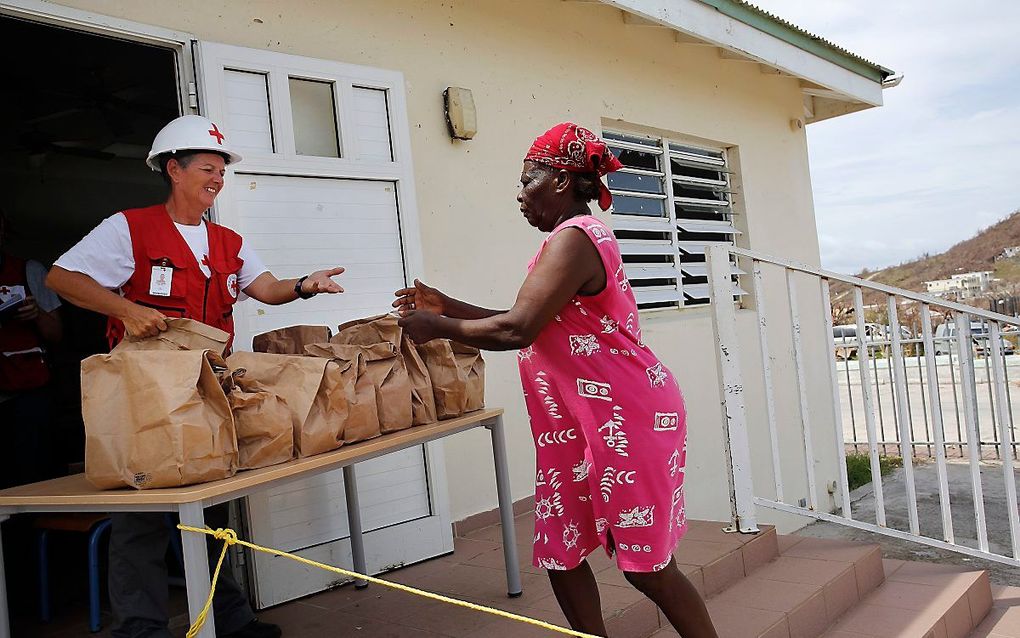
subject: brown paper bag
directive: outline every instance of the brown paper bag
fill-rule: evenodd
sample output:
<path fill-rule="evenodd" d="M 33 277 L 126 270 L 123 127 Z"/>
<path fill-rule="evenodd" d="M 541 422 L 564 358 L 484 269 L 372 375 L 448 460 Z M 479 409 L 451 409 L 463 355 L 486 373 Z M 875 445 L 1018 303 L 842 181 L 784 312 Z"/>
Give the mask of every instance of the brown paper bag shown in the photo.
<path fill-rule="evenodd" d="M 485 386 L 484 381 L 485 367 L 481 352 L 477 348 L 456 342 L 450 342 L 459 369 L 465 379 L 464 411 L 469 412 L 484 408 L 484 392 Z"/>
<path fill-rule="evenodd" d="M 274 392 L 267 390 L 248 377 L 247 369 L 239 369 L 228 377 L 231 388 L 227 396 L 234 417 L 238 443 L 239 469 L 255 469 L 288 461 L 294 458 L 294 430 L 291 412 L 285 400 Z"/>
<path fill-rule="evenodd" d="M 438 418 L 431 380 L 428 369 L 413 342 L 408 337 L 402 336 L 400 343 L 400 351 L 410 382 L 412 393 L 412 425 L 423 425 L 436 422 Z"/>
<path fill-rule="evenodd" d="M 113 352 L 157 350 L 210 350 L 222 356 L 225 351 L 230 337 L 229 333 L 219 329 L 191 319 L 181 318 L 167 318 L 166 323 L 169 329 L 156 336 L 147 338 L 137 339 L 127 336 L 114 348 Z"/>
<path fill-rule="evenodd" d="M 345 442 L 359 441 L 410 427 L 411 418 L 409 384 L 405 370 L 399 364 L 399 358 L 390 343 L 379 343 L 372 346 L 361 346 L 331 343 L 306 345 L 306 354 L 317 357 L 324 357 L 357 364 L 357 373 L 354 385 L 358 414 L 352 413 L 348 420 L 345 435 Z"/>
<path fill-rule="evenodd" d="M 226 362 L 235 373 L 243 369 L 246 378 L 260 387 L 281 397 L 290 410 L 295 450 L 300 458 L 334 450 L 344 443 L 344 429 L 350 410 L 350 394 L 346 389 L 348 376 L 353 380 L 354 372 L 343 367 L 339 362 L 302 356 L 264 353 L 234 352 Z"/>
<path fill-rule="evenodd" d="M 435 339 L 416 346 L 429 372 L 438 419 L 453 418 L 462 415 L 466 409 L 467 401 L 467 378 L 458 365 L 456 356 L 452 348 L 452 341 L 445 339 Z"/>
<path fill-rule="evenodd" d="M 257 335 L 253 339 L 253 350 L 260 353 L 291 354 L 299 355 L 304 354 L 304 346 L 308 344 L 326 342 L 330 337 L 330 329 L 325 326 L 298 325 L 279 329 Z"/>
<path fill-rule="evenodd" d="M 401 362 L 409 378 L 411 393 L 412 425 L 422 425 L 435 422 L 437 418 L 435 403 L 428 370 L 410 339 L 404 337 L 395 315 L 381 315 L 357 320 L 340 325 L 336 335 L 329 341 L 333 343 L 369 346 L 381 342 L 392 343 L 399 350 Z"/>
<path fill-rule="evenodd" d="M 210 351 L 158 351 L 124 351 L 89 357 L 82 362 L 82 410 L 86 434 L 86 478 L 101 490 L 129 485 L 141 489 L 179 486 L 227 478 L 236 472 L 238 456 L 234 423 L 228 402 L 212 366 L 223 367 L 223 359 Z"/>

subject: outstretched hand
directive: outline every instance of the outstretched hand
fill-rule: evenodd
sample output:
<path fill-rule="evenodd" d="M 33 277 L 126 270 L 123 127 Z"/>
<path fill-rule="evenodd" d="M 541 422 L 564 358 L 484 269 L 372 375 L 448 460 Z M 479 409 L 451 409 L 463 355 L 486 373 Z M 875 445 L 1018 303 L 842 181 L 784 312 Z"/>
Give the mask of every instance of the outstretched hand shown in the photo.
<path fill-rule="evenodd" d="M 318 271 L 312 273 L 308 275 L 301 285 L 302 292 L 307 294 L 328 293 L 341 293 L 345 290 L 331 278 L 341 274 L 346 270 L 342 267 L 336 267 L 331 269 Z"/>
<path fill-rule="evenodd" d="M 415 278 L 413 287 L 401 289 L 394 293 L 397 298 L 392 305 L 402 317 L 414 311 L 427 311 L 439 315 L 446 314 L 448 296 L 442 292 L 423 283 Z"/>
<path fill-rule="evenodd" d="M 428 310 L 409 310 L 402 312 L 398 324 L 412 341 L 417 344 L 424 343 L 441 336 L 438 332 L 440 315 Z"/>

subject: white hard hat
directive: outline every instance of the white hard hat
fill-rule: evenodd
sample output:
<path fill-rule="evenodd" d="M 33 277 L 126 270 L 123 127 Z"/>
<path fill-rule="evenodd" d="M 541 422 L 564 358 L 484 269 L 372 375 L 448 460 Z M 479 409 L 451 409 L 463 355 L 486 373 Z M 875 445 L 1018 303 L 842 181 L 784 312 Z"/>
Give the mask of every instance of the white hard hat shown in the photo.
<path fill-rule="evenodd" d="M 209 119 L 198 115 L 184 115 L 173 120 L 163 127 L 155 137 L 145 163 L 154 171 L 160 172 L 159 156 L 165 153 L 171 153 L 179 151 L 208 151 L 225 154 L 230 164 L 235 164 L 242 159 L 240 155 L 231 149 L 224 133 L 216 124 Z"/>

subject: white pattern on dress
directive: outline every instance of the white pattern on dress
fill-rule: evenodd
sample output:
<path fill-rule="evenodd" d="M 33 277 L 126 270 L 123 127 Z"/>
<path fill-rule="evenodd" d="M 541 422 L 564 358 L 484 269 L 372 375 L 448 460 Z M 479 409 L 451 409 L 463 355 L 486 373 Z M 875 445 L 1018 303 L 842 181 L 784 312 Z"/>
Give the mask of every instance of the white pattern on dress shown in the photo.
<path fill-rule="evenodd" d="M 663 387 L 668 376 L 667 372 L 664 369 L 661 362 L 657 362 L 655 365 L 648 368 L 646 370 L 647 375 L 652 387 Z"/>
<path fill-rule="evenodd" d="M 678 412 L 656 412 L 654 418 L 653 429 L 656 431 L 675 431 L 678 427 L 679 423 Z"/>
<path fill-rule="evenodd" d="M 573 482 L 581 482 L 587 479 L 593 464 L 586 459 L 582 459 L 578 464 L 572 466 L 573 476 Z"/>
<path fill-rule="evenodd" d="M 538 559 L 539 567 L 548 570 L 566 570 L 566 566 L 561 562 L 554 558 L 539 557 Z"/>
<path fill-rule="evenodd" d="M 518 352 L 518 356 L 520 361 L 526 361 L 530 362 L 530 360 L 535 353 L 534 350 L 534 346 L 529 346 L 523 349 Z"/>
<path fill-rule="evenodd" d="M 565 549 L 569 550 L 576 547 L 581 535 L 576 522 L 572 521 L 564 527 L 563 536 L 563 541 Z"/>
<path fill-rule="evenodd" d="M 569 428 L 565 430 L 547 431 L 540 433 L 537 439 L 537 443 L 539 447 L 544 447 L 548 445 L 557 445 L 564 444 L 570 441 L 577 439 L 576 428 Z"/>
<path fill-rule="evenodd" d="M 596 239 L 596 244 L 601 244 L 605 242 L 613 240 L 613 235 L 608 229 L 601 225 L 592 223 L 588 225 L 588 227 L 593 235 Z"/>
<path fill-rule="evenodd" d="M 674 450 L 668 461 L 668 465 L 671 479 L 679 473 L 684 473 L 684 468 L 679 465 L 679 460 L 680 454 L 678 450 Z"/>
<path fill-rule="evenodd" d="M 611 385 L 607 383 L 579 378 L 577 380 L 578 394 L 582 397 L 602 400 L 607 401 L 612 401 L 611 392 Z"/>
<path fill-rule="evenodd" d="M 596 533 L 602 535 L 608 528 L 609 524 L 607 519 L 600 517 L 595 519 Z"/>
<path fill-rule="evenodd" d="M 600 321 L 602 328 L 602 334 L 612 334 L 617 332 L 619 326 L 618 322 L 612 319 L 606 314 Z"/>
<path fill-rule="evenodd" d="M 535 378 L 535 383 L 537 384 L 539 393 L 544 396 L 543 402 L 549 415 L 555 419 L 563 419 L 559 412 L 559 407 L 557 402 L 552 398 L 550 390 L 550 384 L 545 378 L 547 372 L 539 371 Z"/>
<path fill-rule="evenodd" d="M 651 527 L 654 522 L 654 505 L 649 506 L 636 506 L 632 509 L 619 512 L 619 521 L 616 526 L 622 528 Z"/>
<path fill-rule="evenodd" d="M 616 272 L 616 279 L 619 287 L 622 292 L 625 292 L 629 289 L 630 285 L 625 272 L 625 268 L 622 261 Z"/>
<path fill-rule="evenodd" d="M 535 510 L 536 518 L 543 521 L 551 517 L 553 513 L 552 511 L 553 507 L 551 499 L 544 497 L 536 501 Z"/>
<path fill-rule="evenodd" d="M 669 525 L 670 532 L 674 527 L 678 528 L 682 527 L 686 520 L 683 502 L 684 498 L 684 490 L 682 485 L 675 489 L 672 498 Z"/>
<path fill-rule="evenodd" d="M 604 502 L 609 504 L 611 497 L 613 488 L 615 484 L 614 480 L 615 474 L 615 468 L 611 466 L 607 466 L 602 475 L 600 482 L 600 491 Z"/>
<path fill-rule="evenodd" d="M 588 334 L 586 335 L 569 335 L 569 341 L 572 355 L 585 356 L 590 356 L 599 351 L 601 346 L 595 334 Z"/>
<path fill-rule="evenodd" d="M 608 447 L 622 457 L 629 457 L 627 450 L 628 444 L 628 437 L 623 429 L 624 419 L 621 406 L 614 406 L 614 414 L 612 419 L 607 421 L 599 428 L 599 432 L 607 432 L 603 435 L 603 439 Z"/>

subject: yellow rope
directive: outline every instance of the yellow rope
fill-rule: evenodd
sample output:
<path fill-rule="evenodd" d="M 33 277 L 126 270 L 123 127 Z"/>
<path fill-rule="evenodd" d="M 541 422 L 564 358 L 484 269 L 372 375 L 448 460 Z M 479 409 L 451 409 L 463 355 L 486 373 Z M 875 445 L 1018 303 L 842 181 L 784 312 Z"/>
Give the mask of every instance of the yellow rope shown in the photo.
<path fill-rule="evenodd" d="M 212 578 L 209 595 L 203 608 L 187 633 L 187 638 L 194 638 L 203 626 L 212 606 L 213 597 L 221 567 L 229 546 L 236 544 L 264 553 L 285 557 L 304 564 L 408 593 L 540 627 L 556 633 L 582 638 L 598 638 L 597 636 L 561 627 L 550 623 L 490 607 L 456 599 L 408 586 L 380 579 L 341 568 L 314 561 L 289 553 L 264 547 L 239 539 L 233 529 L 204 529 L 179 524 L 178 528 L 183 531 L 206 534 L 225 542 Z"/>

